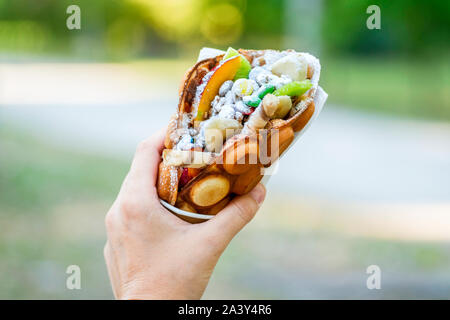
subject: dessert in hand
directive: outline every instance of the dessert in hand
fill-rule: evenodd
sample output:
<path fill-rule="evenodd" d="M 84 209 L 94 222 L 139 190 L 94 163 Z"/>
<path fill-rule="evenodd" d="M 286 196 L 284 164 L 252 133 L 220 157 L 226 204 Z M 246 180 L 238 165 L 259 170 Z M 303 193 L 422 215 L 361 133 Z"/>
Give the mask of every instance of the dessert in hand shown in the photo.
<path fill-rule="evenodd" d="M 268 167 L 284 152 L 294 139 L 295 133 L 300 131 L 309 121 L 314 112 L 314 97 L 319 84 L 320 66 L 318 59 L 306 53 L 301 53 L 291 50 L 280 51 L 270 50 L 237 50 L 230 48 L 226 53 L 199 61 L 186 74 L 180 89 L 180 98 L 177 111 L 170 122 L 166 136 L 162 162 L 159 167 L 158 194 L 161 199 L 185 211 L 207 214 L 216 214 L 236 195 L 241 195 L 250 191 L 263 177 L 263 168 Z"/>

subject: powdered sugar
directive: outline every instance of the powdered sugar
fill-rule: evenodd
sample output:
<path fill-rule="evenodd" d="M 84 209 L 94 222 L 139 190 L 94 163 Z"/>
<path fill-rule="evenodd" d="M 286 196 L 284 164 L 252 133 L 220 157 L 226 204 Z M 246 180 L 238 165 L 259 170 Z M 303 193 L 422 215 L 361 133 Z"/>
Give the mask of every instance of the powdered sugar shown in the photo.
<path fill-rule="evenodd" d="M 249 79 L 239 79 L 238 81 L 228 80 L 222 84 L 217 95 L 216 95 L 211 103 L 211 108 L 207 117 L 211 119 L 216 117 L 226 119 L 233 119 L 243 122 L 247 119 L 245 115 L 251 113 L 252 109 L 243 102 L 243 98 L 248 95 L 256 97 L 259 86 L 266 85 L 272 85 L 277 89 L 293 81 L 289 75 L 282 73 L 277 75 L 272 72 L 272 65 L 281 59 L 289 60 L 290 65 L 299 69 L 294 71 L 300 73 L 300 68 L 304 68 L 298 60 L 299 55 L 305 61 L 309 67 L 313 69 L 313 75 L 311 81 L 313 85 L 308 95 L 313 96 L 317 88 L 320 75 L 320 65 L 319 60 L 307 53 L 300 53 L 290 50 L 283 51 L 269 50 L 265 50 L 260 57 L 253 59 L 252 68 L 249 74 Z M 197 112 L 201 97 L 206 87 L 216 68 L 219 68 L 226 60 L 222 61 L 212 70 L 203 77 L 201 84 L 197 87 L 194 99 L 191 113 L 183 116 L 181 123 L 183 128 L 190 128 Z M 176 148 L 182 150 L 188 150 L 195 147 L 203 147 L 205 143 L 203 126 L 204 120 L 196 130 L 188 131 L 181 135 L 177 144 Z M 306 103 L 300 103 L 292 109 L 291 114 L 304 111 Z M 218 54 L 218 50 L 213 52 Z M 237 82 L 240 82 L 238 87 Z"/>

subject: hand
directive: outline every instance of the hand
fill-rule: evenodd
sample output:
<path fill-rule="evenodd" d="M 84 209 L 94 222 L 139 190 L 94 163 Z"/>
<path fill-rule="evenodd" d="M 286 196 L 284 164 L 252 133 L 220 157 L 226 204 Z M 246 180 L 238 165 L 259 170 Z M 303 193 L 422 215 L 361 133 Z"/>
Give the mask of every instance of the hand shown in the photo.
<path fill-rule="evenodd" d="M 160 158 L 163 147 L 164 130 L 142 142 L 138 147 L 129 172 L 124 181 L 118 196 L 105 218 L 108 239 L 104 251 L 107 268 L 115 297 L 119 299 L 199 299 L 204 292 L 217 261 L 231 240 L 254 216 L 265 197 L 265 189 L 260 183 L 247 195 L 237 197 L 213 218 L 206 222 L 195 224 L 187 223 L 168 211 L 160 204 L 155 186 Z"/>

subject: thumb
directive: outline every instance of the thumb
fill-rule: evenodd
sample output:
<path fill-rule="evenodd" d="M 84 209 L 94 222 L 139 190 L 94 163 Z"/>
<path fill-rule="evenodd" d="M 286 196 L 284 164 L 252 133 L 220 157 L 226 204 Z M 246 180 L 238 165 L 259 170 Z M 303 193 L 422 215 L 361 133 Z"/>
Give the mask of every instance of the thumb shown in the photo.
<path fill-rule="evenodd" d="M 235 198 L 213 218 L 205 224 L 209 224 L 208 228 L 217 236 L 223 239 L 226 244 L 249 222 L 252 220 L 263 201 L 265 197 L 266 191 L 265 187 L 261 184 L 257 184 L 254 189 L 247 194 Z"/>

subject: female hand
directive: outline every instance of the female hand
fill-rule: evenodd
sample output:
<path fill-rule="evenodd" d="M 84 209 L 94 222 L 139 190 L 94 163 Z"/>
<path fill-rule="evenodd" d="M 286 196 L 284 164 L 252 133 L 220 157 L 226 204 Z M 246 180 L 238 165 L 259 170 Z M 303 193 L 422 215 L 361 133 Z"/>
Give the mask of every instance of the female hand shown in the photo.
<path fill-rule="evenodd" d="M 118 196 L 105 218 L 108 239 L 104 249 L 106 264 L 115 297 L 119 299 L 200 299 L 219 258 L 231 240 L 254 216 L 265 197 L 265 189 L 260 183 L 247 195 L 237 197 L 211 220 L 198 224 L 190 224 L 180 219 L 168 211 L 160 204 L 155 185 L 163 144 L 165 129 L 139 144 L 129 172 L 124 181 Z"/>

